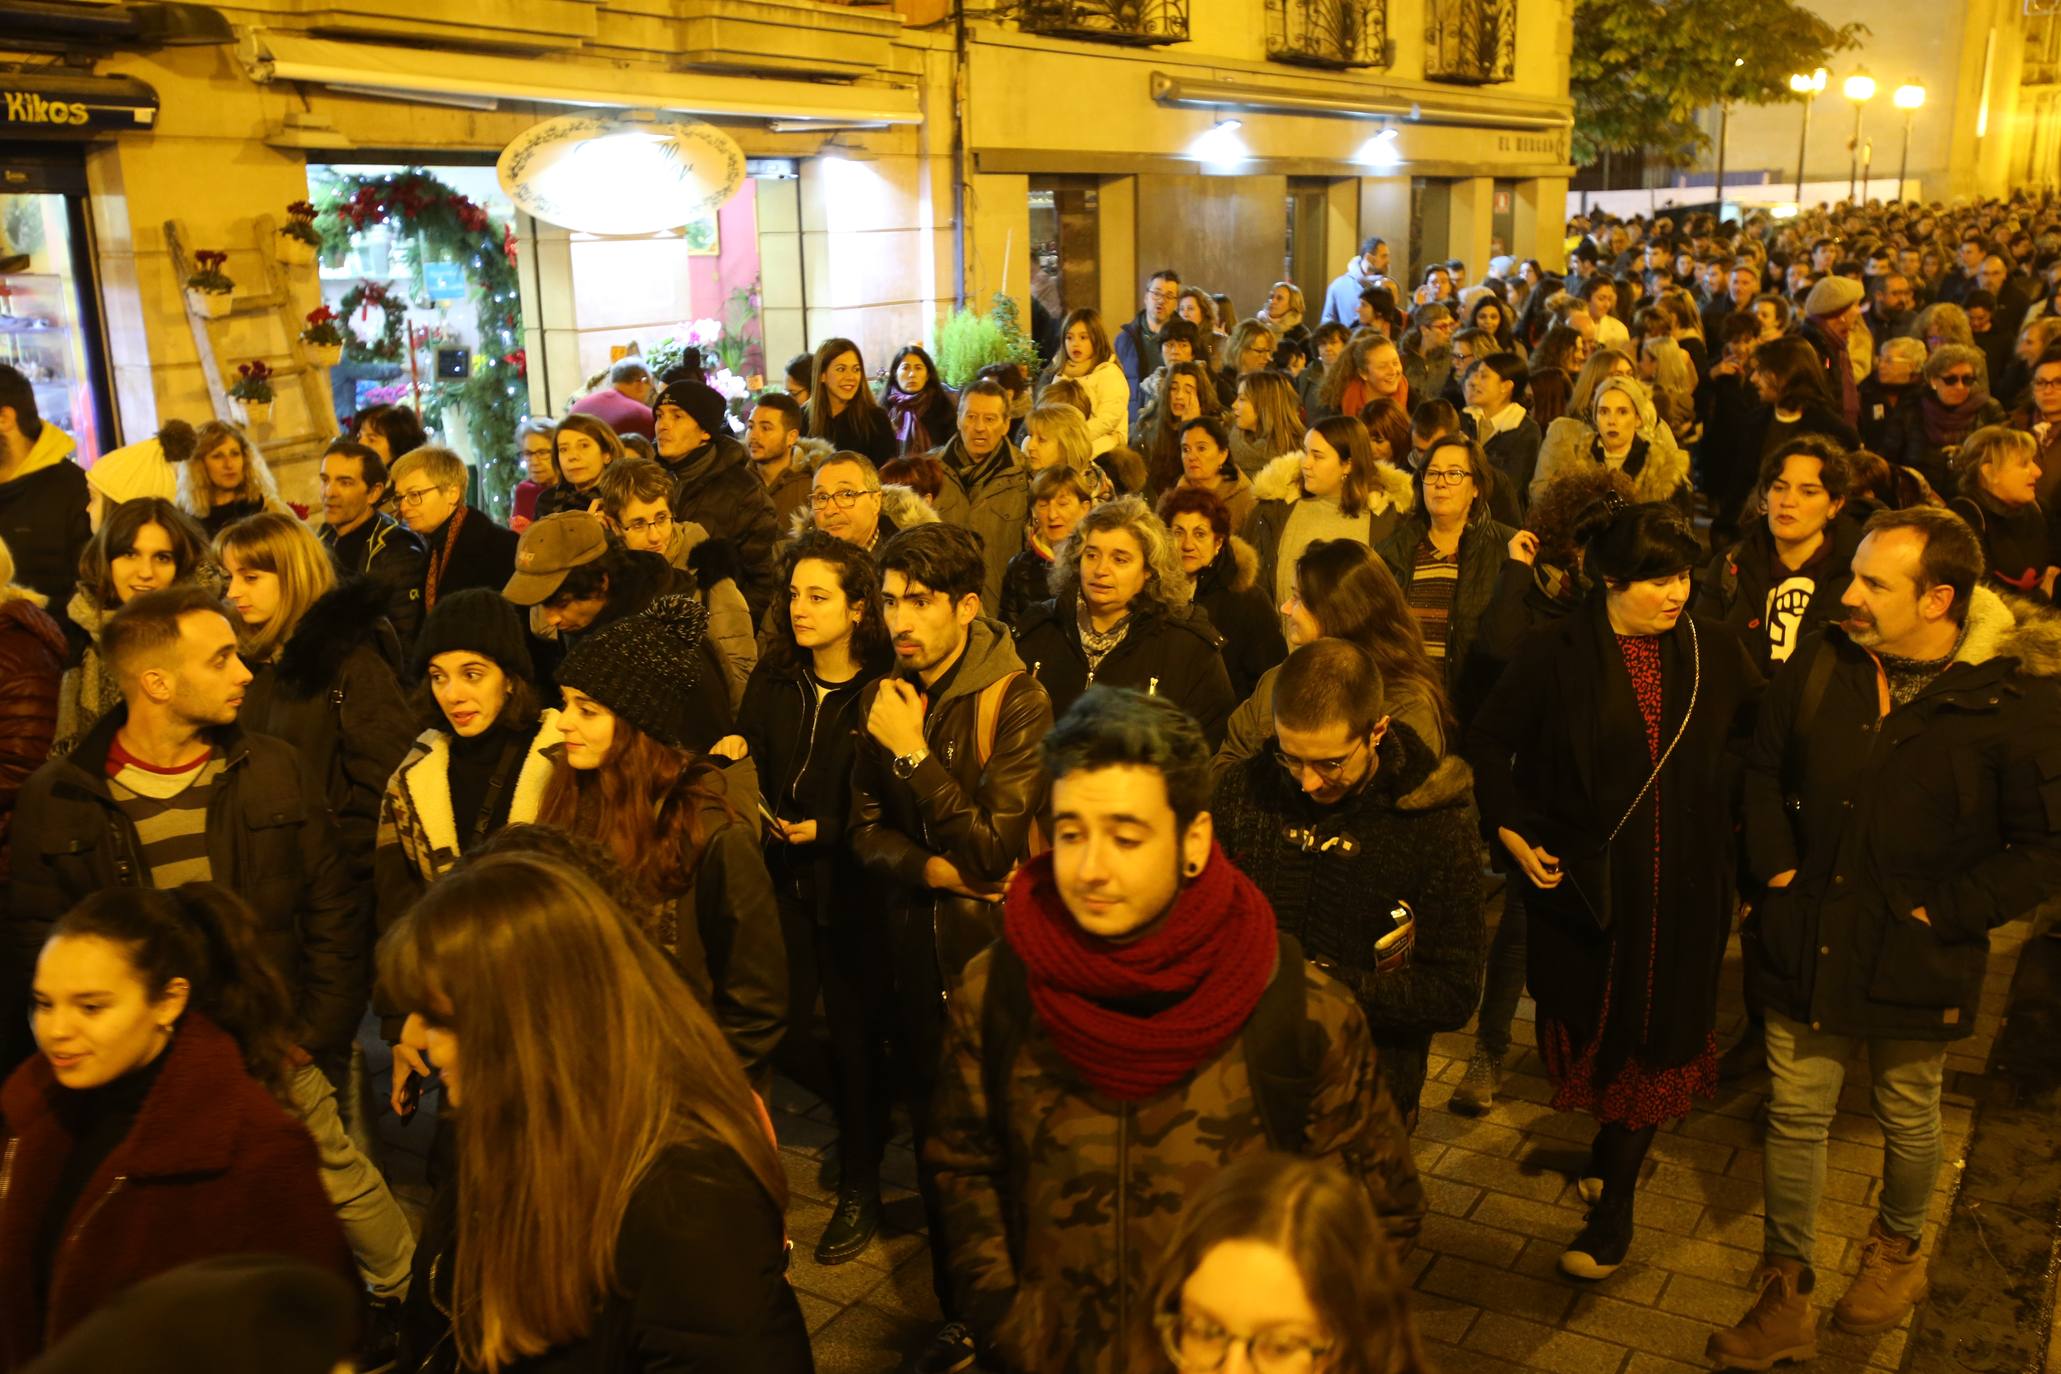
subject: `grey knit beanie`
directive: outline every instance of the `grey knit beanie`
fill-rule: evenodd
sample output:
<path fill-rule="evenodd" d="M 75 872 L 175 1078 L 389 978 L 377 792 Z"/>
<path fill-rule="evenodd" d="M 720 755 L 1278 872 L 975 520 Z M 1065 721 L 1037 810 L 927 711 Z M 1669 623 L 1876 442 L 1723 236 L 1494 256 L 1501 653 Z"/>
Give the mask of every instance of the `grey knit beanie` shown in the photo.
<path fill-rule="evenodd" d="M 656 597 L 645 610 L 581 637 L 555 672 L 557 684 L 583 692 L 658 741 L 678 750 L 688 748 L 687 740 L 705 732 L 706 723 L 693 720 L 692 691 L 703 670 L 702 646 L 707 634 L 707 611 L 696 599 L 682 594 Z"/>

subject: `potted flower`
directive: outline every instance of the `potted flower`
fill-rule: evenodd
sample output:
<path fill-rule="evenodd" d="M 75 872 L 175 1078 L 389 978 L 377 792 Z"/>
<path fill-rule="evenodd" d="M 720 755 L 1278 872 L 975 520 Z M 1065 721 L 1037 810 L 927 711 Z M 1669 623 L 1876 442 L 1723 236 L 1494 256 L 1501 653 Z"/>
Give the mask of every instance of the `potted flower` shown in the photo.
<path fill-rule="evenodd" d="M 275 393 L 272 384 L 272 369 L 261 359 L 238 365 L 238 377 L 229 387 L 229 396 L 238 403 L 246 426 L 255 428 L 269 426 Z"/>
<path fill-rule="evenodd" d="M 217 318 L 227 314 L 232 307 L 234 283 L 222 269 L 229 254 L 216 250 L 197 250 L 194 255 L 199 267 L 185 280 L 185 290 L 189 308 L 196 314 L 206 318 Z"/>
<path fill-rule="evenodd" d="M 307 325 L 300 333 L 299 337 L 311 362 L 320 367 L 335 367 L 340 360 L 344 344 L 342 327 L 335 312 L 324 304 L 306 315 Z"/>
<path fill-rule="evenodd" d="M 314 264 L 323 240 L 315 225 L 318 210 L 312 203 L 301 199 L 287 205 L 288 221 L 277 233 L 277 253 L 281 262 L 290 266 L 308 266 Z"/>

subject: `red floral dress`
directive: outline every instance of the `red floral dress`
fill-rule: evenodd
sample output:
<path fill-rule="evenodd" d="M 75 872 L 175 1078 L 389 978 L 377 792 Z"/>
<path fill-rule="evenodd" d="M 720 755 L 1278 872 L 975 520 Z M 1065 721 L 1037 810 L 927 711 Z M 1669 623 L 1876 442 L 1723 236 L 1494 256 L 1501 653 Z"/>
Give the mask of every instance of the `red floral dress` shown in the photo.
<path fill-rule="evenodd" d="M 1707 1035 L 1702 1053 L 1685 1065 L 1652 1070 L 1631 1058 L 1611 1082 L 1597 1085 L 1594 1075 L 1596 1055 L 1611 1013 L 1611 992 L 1618 974 L 1614 947 L 1596 1037 L 1577 1052 L 1563 1025 L 1548 1023 L 1543 1029 L 1541 1055 L 1557 1088 L 1552 1105 L 1557 1110 L 1589 1112 L 1599 1120 L 1636 1130 L 1689 1114 L 1695 1098 L 1713 1098 L 1717 1083 L 1717 1054 L 1714 1033 Z M 1659 640 L 1655 636 L 1617 636 L 1645 728 L 1649 766 L 1658 761 L 1663 747 L 1663 684 Z M 1657 924 L 1661 917 L 1661 787 L 1657 781 L 1651 793 L 1653 820 L 1652 919 L 1656 928 L 1646 938 L 1645 1005 L 1649 1026 L 1654 993 Z"/>

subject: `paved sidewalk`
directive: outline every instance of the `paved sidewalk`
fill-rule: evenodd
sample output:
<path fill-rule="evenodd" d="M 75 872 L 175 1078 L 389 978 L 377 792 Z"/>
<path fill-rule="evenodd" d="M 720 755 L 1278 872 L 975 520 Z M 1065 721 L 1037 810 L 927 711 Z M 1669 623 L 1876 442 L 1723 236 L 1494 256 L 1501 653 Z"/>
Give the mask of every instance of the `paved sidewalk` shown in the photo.
<path fill-rule="evenodd" d="M 1716 1103 L 1658 1134 L 1638 1204 L 1638 1234 L 1628 1262 L 1607 1281 L 1586 1286 L 1558 1275 L 1557 1256 L 1584 1220 L 1572 1179 L 1594 1132 L 1590 1119 L 1549 1109 L 1550 1090 L 1532 1046 L 1531 1002 L 1521 1003 L 1502 1095 L 1487 1118 L 1454 1116 L 1444 1106 L 1474 1046 L 1471 1030 L 1437 1038 L 1415 1141 L 1432 1212 L 1408 1262 L 1419 1321 L 1440 1374 L 1534 1369 L 1569 1374 L 1665 1374 L 1709 1367 L 1702 1354 L 1710 1331 L 1736 1320 L 1752 1298 L 1745 1285 L 1761 1254 L 1760 1109 L 1766 1074 L 1727 1087 Z M 824 1186 L 821 1163 L 835 1137 L 827 1108 L 785 1081 L 775 1090 L 774 1116 L 794 1197 L 789 1220 L 797 1251 L 793 1273 L 823 1374 L 889 1374 L 923 1346 L 938 1322 L 906 1134 L 889 1150 L 886 1206 L 891 1229 L 857 1261 L 825 1269 L 809 1253 L 829 1218 L 835 1189 Z M 1818 1253 L 1821 1305 L 1828 1309 L 1856 1269 L 1879 1185 L 1883 1142 L 1869 1110 L 1864 1061 L 1852 1067 L 1832 1131 Z M 1959 1074 L 1982 1074 L 2028 924 L 2020 920 L 1998 931 L 1976 1034 L 1949 1049 L 1943 1170 L 1931 1212 L 1934 1225 L 1944 1215 L 1968 1138 L 1974 1099 L 1957 1089 Z M 1812 1374 L 1899 1369 L 1908 1330 L 1859 1340 L 1826 1325 Z M 1737 940 L 1728 951 L 1721 1004 L 1721 1041 L 1734 1033 L 1741 1015 Z"/>

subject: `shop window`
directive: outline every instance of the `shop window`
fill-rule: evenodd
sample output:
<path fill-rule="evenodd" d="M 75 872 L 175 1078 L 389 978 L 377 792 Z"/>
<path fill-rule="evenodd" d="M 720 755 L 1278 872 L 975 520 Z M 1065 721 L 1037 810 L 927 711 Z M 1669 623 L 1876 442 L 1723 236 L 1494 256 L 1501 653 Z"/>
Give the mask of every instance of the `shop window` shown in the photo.
<path fill-rule="evenodd" d="M 40 418 L 60 428 L 76 441 L 78 461 L 88 465 L 115 442 L 109 431 L 104 362 L 81 197 L 50 192 L 0 194 L 0 361 L 22 373 L 32 385 Z"/>
<path fill-rule="evenodd" d="M 1364 66 L 1387 66 L 1394 60 L 1387 34 L 1385 0 L 1267 0 L 1268 39 L 1267 56 L 1272 60 L 1306 66 L 1337 69 Z"/>
<path fill-rule="evenodd" d="M 1514 75 L 1515 37 L 1515 0 L 1430 0 L 1427 12 L 1426 51 L 1426 78 L 1463 84 L 1486 84 L 1510 81 Z"/>
<path fill-rule="evenodd" d="M 1152 45 L 1187 41 L 1189 35 L 1188 0 L 1029 0 L 1021 12 L 1021 27 L 1029 32 L 1132 45 Z"/>

